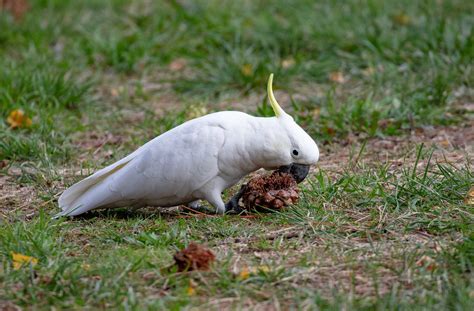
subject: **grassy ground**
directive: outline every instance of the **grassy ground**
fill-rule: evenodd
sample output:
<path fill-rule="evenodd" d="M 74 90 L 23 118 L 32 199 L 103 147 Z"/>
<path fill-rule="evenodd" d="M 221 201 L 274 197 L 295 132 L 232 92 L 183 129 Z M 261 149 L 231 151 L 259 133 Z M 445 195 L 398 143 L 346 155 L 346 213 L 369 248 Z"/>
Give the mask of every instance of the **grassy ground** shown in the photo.
<path fill-rule="evenodd" d="M 474 138 L 473 116 L 474 88 L 474 1 L 328 1 L 224 1 L 79 1 L 37 0 L 17 21 L 7 12 L 0 12 L 0 258 L 0 308 L 17 306 L 31 309 L 117 307 L 122 309 L 165 308 L 346 309 L 434 309 L 473 310 L 474 208 L 467 195 L 474 182 L 472 165 Z M 281 213 L 246 218 L 234 216 L 205 217 L 155 210 L 96 212 L 81 218 L 50 221 L 50 216 L 58 211 L 56 199 L 63 189 L 95 170 L 126 155 L 151 138 L 191 118 L 216 110 L 237 109 L 257 115 L 272 115 L 265 101 L 265 84 L 270 71 L 276 74 L 276 96 L 284 107 L 319 142 L 322 160 L 302 186 L 303 197 L 299 204 Z M 163 269 L 173 263 L 172 254 L 192 241 L 208 245 L 218 257 L 210 272 L 177 273 Z M 22 109 L 32 120 L 32 127 L 11 129 L 6 119 L 14 109 Z M 39 263 L 16 270 L 12 264 L 12 252 L 33 256 Z"/>

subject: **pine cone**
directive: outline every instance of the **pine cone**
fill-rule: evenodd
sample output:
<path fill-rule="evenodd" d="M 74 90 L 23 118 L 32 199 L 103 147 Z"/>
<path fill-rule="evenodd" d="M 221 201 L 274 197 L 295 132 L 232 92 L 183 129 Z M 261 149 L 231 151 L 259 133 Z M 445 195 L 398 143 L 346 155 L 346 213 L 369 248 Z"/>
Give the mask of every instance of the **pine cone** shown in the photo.
<path fill-rule="evenodd" d="M 215 260 L 215 256 L 212 251 L 209 250 L 198 244 L 191 242 L 188 247 L 178 252 L 174 255 L 174 259 L 179 272 L 197 270 L 208 270 L 211 263 Z"/>
<path fill-rule="evenodd" d="M 275 171 L 271 175 L 263 176 L 259 176 L 252 179 L 245 185 L 243 190 L 242 199 L 245 209 L 250 210 L 255 210 L 261 212 L 267 212 L 270 210 L 280 210 L 289 205 L 297 203 L 299 198 L 299 192 L 297 186 L 297 184 L 292 175 Z"/>

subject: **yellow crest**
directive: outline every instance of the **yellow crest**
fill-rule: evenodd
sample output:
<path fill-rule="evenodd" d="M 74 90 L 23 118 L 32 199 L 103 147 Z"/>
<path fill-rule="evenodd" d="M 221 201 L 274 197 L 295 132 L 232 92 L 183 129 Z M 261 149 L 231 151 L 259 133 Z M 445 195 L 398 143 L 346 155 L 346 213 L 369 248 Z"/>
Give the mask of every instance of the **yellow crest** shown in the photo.
<path fill-rule="evenodd" d="M 279 117 L 285 114 L 285 113 L 276 100 L 273 93 L 272 82 L 273 84 L 273 73 L 271 73 L 269 78 L 267 86 L 267 91 L 270 103 L 277 118 L 278 117 Z"/>

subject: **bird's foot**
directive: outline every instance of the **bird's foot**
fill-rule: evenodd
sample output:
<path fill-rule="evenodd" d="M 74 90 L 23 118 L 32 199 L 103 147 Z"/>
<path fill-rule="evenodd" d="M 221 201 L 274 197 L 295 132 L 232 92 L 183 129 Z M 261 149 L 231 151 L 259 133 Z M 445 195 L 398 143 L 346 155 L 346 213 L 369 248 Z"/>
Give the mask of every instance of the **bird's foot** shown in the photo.
<path fill-rule="evenodd" d="M 231 201 L 230 201 L 226 204 L 225 205 L 225 214 L 241 214 L 246 212 L 245 210 L 241 208 L 238 204 L 235 204 Z"/>
<path fill-rule="evenodd" d="M 225 213 L 228 214 L 241 214 L 247 212 L 239 206 L 239 201 L 242 196 L 244 189 L 245 186 L 242 186 L 238 193 L 237 193 L 230 199 L 228 203 L 225 204 Z"/>

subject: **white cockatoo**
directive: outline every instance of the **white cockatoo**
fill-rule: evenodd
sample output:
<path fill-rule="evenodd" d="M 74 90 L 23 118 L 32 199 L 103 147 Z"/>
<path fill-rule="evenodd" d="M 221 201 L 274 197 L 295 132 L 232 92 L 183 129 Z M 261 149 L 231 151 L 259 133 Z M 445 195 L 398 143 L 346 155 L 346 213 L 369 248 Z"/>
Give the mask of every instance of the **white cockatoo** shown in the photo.
<path fill-rule="evenodd" d="M 235 199 L 225 204 L 221 196 L 224 190 L 234 185 L 244 176 L 261 168 L 270 169 L 279 169 L 292 174 L 298 182 L 302 181 L 309 172 L 309 166 L 315 164 L 319 158 L 319 151 L 316 143 L 278 104 L 273 94 L 272 86 L 273 74 L 269 77 L 267 89 L 270 102 L 276 117 L 255 117 L 238 111 L 226 111 L 209 114 L 186 122 L 153 139 L 126 157 L 100 170 L 65 190 L 59 199 L 59 205 L 62 210 L 57 216 L 75 216 L 97 208 L 158 206 L 167 207 L 188 204 L 195 207 L 200 200 L 205 200 L 215 207 L 217 212 L 222 214 L 238 207 Z"/>

